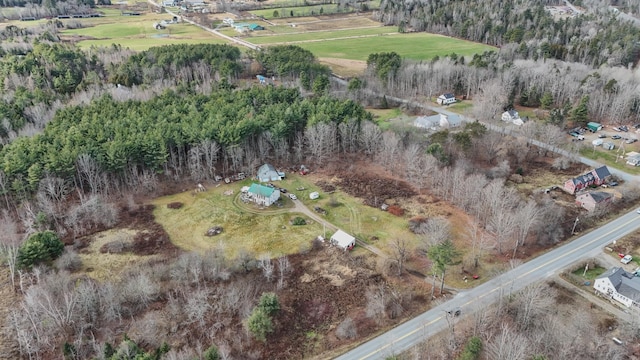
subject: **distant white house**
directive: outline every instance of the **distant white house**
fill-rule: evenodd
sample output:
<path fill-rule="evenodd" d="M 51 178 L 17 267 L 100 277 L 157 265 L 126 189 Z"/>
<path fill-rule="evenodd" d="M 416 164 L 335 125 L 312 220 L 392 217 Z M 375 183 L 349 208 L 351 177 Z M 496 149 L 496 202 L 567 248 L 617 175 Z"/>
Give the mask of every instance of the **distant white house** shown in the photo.
<path fill-rule="evenodd" d="M 252 201 L 259 205 L 265 206 L 269 206 L 276 202 L 280 197 L 280 193 L 279 189 L 274 188 L 254 183 L 248 188 L 248 193 Z"/>
<path fill-rule="evenodd" d="M 261 182 L 279 181 L 282 180 L 282 176 L 280 174 L 275 168 L 275 167 L 269 164 L 265 164 L 258 168 L 257 175 L 258 180 Z"/>
<path fill-rule="evenodd" d="M 594 288 L 596 292 L 604 296 L 608 297 L 621 303 L 627 307 L 631 307 L 632 305 L 639 306 L 640 294 L 640 277 L 626 271 L 620 267 L 613 267 L 594 280 Z"/>
<path fill-rule="evenodd" d="M 501 117 L 502 121 L 509 122 L 519 126 L 523 125 L 523 121 L 516 110 L 508 110 L 503 113 Z"/>
<path fill-rule="evenodd" d="M 341 230 L 337 230 L 330 238 L 330 243 L 343 249 L 344 250 L 351 250 L 355 245 L 355 238 Z"/>
<path fill-rule="evenodd" d="M 447 105 L 451 104 L 456 103 L 456 100 L 454 94 L 450 93 L 446 93 L 441 95 L 437 97 L 437 103 L 440 105 Z"/>

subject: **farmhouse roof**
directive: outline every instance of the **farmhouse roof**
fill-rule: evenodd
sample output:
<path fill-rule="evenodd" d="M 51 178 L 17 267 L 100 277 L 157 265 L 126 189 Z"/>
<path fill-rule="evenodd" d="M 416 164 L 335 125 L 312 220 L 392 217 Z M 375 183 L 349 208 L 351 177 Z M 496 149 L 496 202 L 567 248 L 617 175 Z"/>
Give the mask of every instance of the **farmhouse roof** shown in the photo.
<path fill-rule="evenodd" d="M 620 267 L 613 267 L 598 277 L 598 279 L 604 278 L 608 278 L 611 282 L 617 292 L 631 299 L 636 299 L 640 294 L 640 277 L 637 277 L 633 274 L 626 271 Z"/>
<path fill-rule="evenodd" d="M 331 237 L 331 240 L 335 242 L 338 246 L 345 248 L 352 244 L 354 242 L 355 238 L 341 230 L 337 230 Z"/>
<path fill-rule="evenodd" d="M 265 197 L 270 197 L 273 193 L 275 189 L 270 187 L 266 186 L 260 184 L 252 183 L 248 191 L 251 194 L 259 195 Z"/>
<path fill-rule="evenodd" d="M 454 94 L 450 93 L 445 93 L 439 96 L 442 97 L 446 99 L 450 99 L 455 98 Z"/>
<path fill-rule="evenodd" d="M 595 169 L 595 173 L 596 173 L 599 179 L 604 179 L 609 176 L 611 176 L 611 174 L 606 166 L 602 166 L 602 167 Z"/>
<path fill-rule="evenodd" d="M 594 192 L 590 192 L 589 194 L 593 199 L 596 203 L 599 203 L 607 200 L 613 196 L 611 193 L 598 191 L 592 191 Z"/>

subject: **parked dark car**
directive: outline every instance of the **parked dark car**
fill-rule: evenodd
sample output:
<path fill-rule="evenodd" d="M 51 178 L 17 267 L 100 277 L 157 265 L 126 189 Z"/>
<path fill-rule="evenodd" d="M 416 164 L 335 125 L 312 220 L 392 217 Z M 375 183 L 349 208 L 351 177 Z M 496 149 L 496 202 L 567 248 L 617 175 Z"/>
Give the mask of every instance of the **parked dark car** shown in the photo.
<path fill-rule="evenodd" d="M 598 138 L 605 138 L 608 136 L 605 134 L 600 134 L 599 133 Z"/>
<path fill-rule="evenodd" d="M 621 136 L 619 135 L 613 135 L 611 138 L 615 140 L 620 139 L 621 139 Z"/>
<path fill-rule="evenodd" d="M 614 181 L 612 182 L 610 182 L 609 185 L 612 186 L 617 186 L 618 184 L 618 182 Z"/>

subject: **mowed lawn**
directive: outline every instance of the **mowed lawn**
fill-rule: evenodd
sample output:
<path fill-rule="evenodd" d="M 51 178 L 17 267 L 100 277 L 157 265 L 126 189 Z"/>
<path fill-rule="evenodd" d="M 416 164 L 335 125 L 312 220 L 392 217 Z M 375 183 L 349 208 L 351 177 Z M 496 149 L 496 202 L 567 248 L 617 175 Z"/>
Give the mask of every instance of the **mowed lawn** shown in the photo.
<path fill-rule="evenodd" d="M 292 40 L 289 42 L 313 52 L 318 57 L 340 58 L 365 61 L 371 53 L 390 52 L 395 52 L 403 57 L 415 60 L 427 60 L 437 56 L 441 56 L 453 53 L 468 56 L 486 51 L 496 50 L 490 46 L 444 36 L 426 33 L 396 34 L 382 34 L 375 36 L 363 36 L 344 39 L 303 41 L 296 42 Z M 258 37 L 249 39 L 249 41 L 259 41 L 266 46 L 269 43 Z M 278 43 L 280 36 L 272 36 L 272 41 Z M 313 33 L 317 36 L 323 33 Z M 287 38 L 292 35 L 286 35 Z"/>
<path fill-rule="evenodd" d="M 82 48 L 93 46 L 110 46 L 115 43 L 127 48 L 140 51 L 155 46 L 174 44 L 225 43 L 225 41 L 195 26 L 186 23 L 170 24 L 163 30 L 157 30 L 153 28 L 153 24 L 162 20 L 171 20 L 171 16 L 167 14 L 160 14 L 152 13 L 139 16 L 131 16 L 111 15 L 94 19 L 82 19 L 82 23 L 88 26 L 84 28 L 65 30 L 61 33 L 68 38 L 79 38 L 78 46 Z"/>
<path fill-rule="evenodd" d="M 302 215 L 287 211 L 287 205 L 291 206 L 291 200 L 284 198 L 284 208 L 273 207 L 261 211 L 254 205 L 236 205 L 234 201 L 243 185 L 250 185 L 250 180 L 229 184 L 223 184 L 218 187 L 212 186 L 205 192 L 193 194 L 189 191 L 156 199 L 152 203 L 157 206 L 154 212 L 157 222 L 161 224 L 169 235 L 172 242 L 179 247 L 187 251 L 205 252 L 207 250 L 217 248 L 223 250 L 228 257 L 233 258 L 246 251 L 256 256 L 268 253 L 273 256 L 295 253 L 311 248 L 311 240 L 321 233 L 321 225 L 315 222 L 301 226 L 294 226 L 289 223 L 293 218 Z M 224 230 L 220 235 L 209 237 L 205 236 L 206 231 L 213 226 L 222 226 Z M 169 209 L 166 205 L 173 202 L 180 202 L 184 204 L 181 209 Z M 225 195 L 224 191 L 234 190 L 232 195 Z"/>
<path fill-rule="evenodd" d="M 373 27 L 349 29 L 329 31 L 321 31 L 303 32 L 274 35 L 266 35 L 264 36 L 258 32 L 254 32 L 251 37 L 247 40 L 253 43 L 261 45 L 266 45 L 276 43 L 291 43 L 309 41 L 332 41 L 336 39 L 342 39 L 351 37 L 374 36 L 381 34 L 386 34 L 397 33 L 397 28 L 393 27 Z"/>

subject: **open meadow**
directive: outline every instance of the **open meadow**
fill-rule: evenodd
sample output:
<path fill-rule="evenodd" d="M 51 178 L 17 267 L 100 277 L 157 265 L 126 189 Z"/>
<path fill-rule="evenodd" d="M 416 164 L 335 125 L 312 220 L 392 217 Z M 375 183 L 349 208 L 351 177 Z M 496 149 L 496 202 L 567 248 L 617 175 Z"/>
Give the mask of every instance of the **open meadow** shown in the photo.
<path fill-rule="evenodd" d="M 163 20 L 172 21 L 171 16 L 167 14 L 149 13 L 143 13 L 138 16 L 123 16 L 120 12 L 109 8 L 104 17 L 97 18 L 60 20 L 64 23 L 74 22 L 83 24 L 81 28 L 63 30 L 61 34 L 66 40 L 76 41 L 78 46 L 82 48 L 87 48 L 92 46 L 103 47 L 109 46 L 115 43 L 127 48 L 139 51 L 145 50 L 151 47 L 174 44 L 196 44 L 201 43 L 214 44 L 221 44 L 226 42 L 195 26 L 186 23 L 170 24 L 160 31 L 153 28 L 153 24 Z"/>

